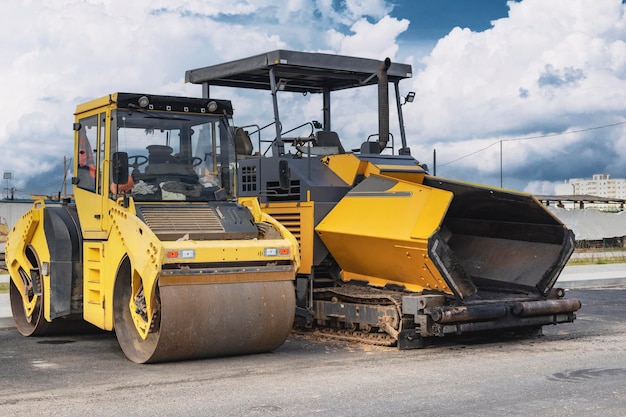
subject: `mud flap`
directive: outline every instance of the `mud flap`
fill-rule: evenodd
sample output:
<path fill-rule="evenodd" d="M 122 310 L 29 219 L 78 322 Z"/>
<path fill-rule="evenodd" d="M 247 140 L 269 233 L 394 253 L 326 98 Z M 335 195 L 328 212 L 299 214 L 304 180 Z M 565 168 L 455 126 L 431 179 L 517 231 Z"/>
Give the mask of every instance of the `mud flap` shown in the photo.
<path fill-rule="evenodd" d="M 64 207 L 45 207 L 44 212 L 44 230 L 50 255 L 49 275 L 50 279 L 50 319 L 67 316 L 73 313 L 72 308 L 72 288 L 75 282 L 81 275 L 78 271 L 82 271 L 82 261 L 80 257 L 80 246 L 82 239 L 77 220 L 73 218 L 68 209 Z"/>

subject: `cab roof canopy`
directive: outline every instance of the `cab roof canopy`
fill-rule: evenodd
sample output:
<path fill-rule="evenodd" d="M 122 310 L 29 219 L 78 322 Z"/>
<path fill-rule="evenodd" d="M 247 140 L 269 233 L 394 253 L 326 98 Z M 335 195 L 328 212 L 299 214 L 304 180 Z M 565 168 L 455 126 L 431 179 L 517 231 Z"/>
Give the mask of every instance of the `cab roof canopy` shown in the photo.
<path fill-rule="evenodd" d="M 274 80 L 281 84 L 280 89 L 284 91 L 307 93 L 322 93 L 378 83 L 377 74 L 382 61 L 371 59 L 329 54 L 283 50 L 276 50 L 255 56 L 215 65 L 186 71 L 185 81 L 197 84 L 255 89 L 271 90 Z M 388 81 L 397 85 L 399 81 L 412 76 L 412 66 L 407 64 L 392 63 L 387 72 Z"/>

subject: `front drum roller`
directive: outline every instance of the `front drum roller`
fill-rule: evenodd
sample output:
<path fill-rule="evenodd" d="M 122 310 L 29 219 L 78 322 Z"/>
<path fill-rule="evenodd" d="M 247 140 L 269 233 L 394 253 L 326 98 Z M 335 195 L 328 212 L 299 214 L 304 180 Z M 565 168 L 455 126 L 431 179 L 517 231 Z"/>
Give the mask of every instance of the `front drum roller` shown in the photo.
<path fill-rule="evenodd" d="M 127 358 L 136 363 L 147 363 L 267 352 L 282 346 L 292 327 L 295 314 L 295 292 L 292 281 L 247 282 L 216 284 L 204 284 L 158 285 L 158 317 L 154 318 L 154 325 L 146 339 L 142 338 L 135 327 L 129 307 L 132 290 L 128 273 L 117 278 L 114 297 L 114 316 L 117 339 Z"/>

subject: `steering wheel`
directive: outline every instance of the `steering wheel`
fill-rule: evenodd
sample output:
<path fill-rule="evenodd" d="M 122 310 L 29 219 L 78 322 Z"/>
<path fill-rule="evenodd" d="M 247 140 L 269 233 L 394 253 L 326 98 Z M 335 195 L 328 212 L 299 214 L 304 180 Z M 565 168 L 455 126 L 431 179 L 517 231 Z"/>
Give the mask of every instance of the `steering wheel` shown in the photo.
<path fill-rule="evenodd" d="M 132 159 L 133 161 L 130 165 L 133 169 L 137 169 L 139 167 L 144 165 L 148 162 L 148 158 L 146 156 L 140 155 L 134 155 L 128 157 L 129 163 Z"/>
<path fill-rule="evenodd" d="M 182 157 L 177 160 L 178 164 L 182 165 L 186 165 L 191 164 L 194 168 L 200 165 L 203 161 L 201 158 L 197 157 Z"/>

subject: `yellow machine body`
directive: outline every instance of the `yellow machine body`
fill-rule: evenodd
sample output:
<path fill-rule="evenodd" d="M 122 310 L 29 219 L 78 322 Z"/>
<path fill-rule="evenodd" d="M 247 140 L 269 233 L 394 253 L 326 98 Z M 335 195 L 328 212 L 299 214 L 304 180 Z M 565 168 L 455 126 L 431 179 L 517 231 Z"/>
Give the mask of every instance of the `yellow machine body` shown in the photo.
<path fill-rule="evenodd" d="M 346 281 L 355 280 L 364 281 L 374 286 L 400 285 L 411 291 L 435 290 L 453 294 L 429 258 L 428 251 L 428 238 L 438 230 L 453 196 L 450 192 L 377 175 L 368 177 L 367 187 L 354 187 L 316 227 L 317 233 L 342 269 L 342 279 Z"/>
<path fill-rule="evenodd" d="M 293 324 L 295 305 L 293 282 L 299 263 L 298 242 L 285 227 L 262 211 L 256 198 L 235 199 L 227 190 L 234 190 L 231 155 L 218 155 L 220 148 L 226 150 L 232 140 L 224 114 L 233 114 L 228 101 L 117 93 L 78 106 L 75 125 L 74 200 L 52 205 L 38 200 L 9 233 L 6 252 L 7 266 L 11 276 L 11 303 L 18 331 L 27 336 L 67 331 L 78 322 L 86 322 L 105 330 L 115 330 L 122 349 L 130 360 L 141 363 L 268 351 L 281 346 Z"/>
<path fill-rule="evenodd" d="M 213 86 L 268 90 L 275 116 L 271 122 L 257 120 L 237 129 L 239 162 L 238 194 L 260 199 L 261 209 L 281 222 L 299 241 L 302 262 L 296 280 L 298 324 L 339 338 L 410 348 L 422 347 L 429 337 L 488 330 L 540 329 L 542 325 L 573 321 L 581 302 L 563 299 L 564 292 L 552 288 L 574 248 L 574 234 L 530 194 L 432 176 L 412 155 L 404 126 L 403 106 L 415 99 L 415 92 L 401 93 L 399 82 L 412 76 L 411 65 L 350 56 L 283 50 L 276 50 L 230 62 L 189 70 L 184 78 L 208 91 Z M 360 116 L 338 127 L 333 118 L 332 94 L 355 88 L 372 89 L 376 84 L 378 103 L 378 131 L 367 132 Z M 280 118 L 278 95 L 293 94 L 289 101 L 318 94 L 322 103 L 317 120 L 303 120 L 294 127 L 286 126 Z M 394 88 L 397 123 L 393 127 L 389 116 Z M 345 110 L 345 95 L 339 105 Z"/>
<path fill-rule="evenodd" d="M 552 288 L 574 248 L 573 234 L 530 194 L 430 176 L 411 157 L 349 154 L 337 154 L 314 158 L 292 159 L 288 164 L 291 187 L 283 192 L 290 197 L 268 197 L 261 202 L 261 209 L 283 224 L 298 239 L 302 261 L 297 280 L 297 303 L 306 326 L 318 327 L 331 336 L 385 345 L 396 345 L 403 349 L 422 347 L 428 337 L 456 333 L 504 329 L 539 328 L 543 325 L 572 321 L 581 303 L 577 300 L 560 299 L 564 292 Z M 272 157 L 256 162 L 263 168 L 249 171 L 269 172 L 266 184 L 272 184 Z M 244 164 L 253 165 L 255 160 L 247 159 Z M 303 306 L 311 306 L 308 315 Z M 293 198 L 301 201 L 279 201 Z"/>
<path fill-rule="evenodd" d="M 323 162 L 348 184 L 360 177 L 360 182 L 349 191 L 315 227 L 316 232 L 341 268 L 341 278 L 345 281 L 360 281 L 376 287 L 396 286 L 414 292 L 437 291 L 463 298 L 473 295 L 482 287 L 493 285 L 524 286 L 546 292 L 553 284 L 566 256 L 574 249 L 572 239 L 562 224 L 530 194 L 493 188 L 428 176 L 417 164 L 393 164 L 393 160 L 381 161 L 362 160 L 354 164 L 355 154 L 326 156 Z M 447 261 L 435 249 L 444 245 L 450 248 Z"/>

